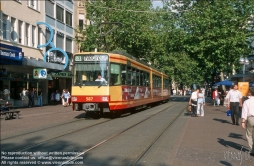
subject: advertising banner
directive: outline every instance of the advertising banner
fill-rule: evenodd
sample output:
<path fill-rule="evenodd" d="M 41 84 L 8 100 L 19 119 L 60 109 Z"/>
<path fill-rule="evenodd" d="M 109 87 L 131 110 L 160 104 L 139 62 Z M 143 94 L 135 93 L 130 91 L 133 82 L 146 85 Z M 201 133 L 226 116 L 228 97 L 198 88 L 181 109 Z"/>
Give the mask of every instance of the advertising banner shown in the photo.
<path fill-rule="evenodd" d="M 247 96 L 249 89 L 249 82 L 238 82 L 238 89 L 242 94 L 242 96 Z"/>
<path fill-rule="evenodd" d="M 33 78 L 38 79 L 47 79 L 47 69 L 34 69 L 33 72 Z"/>

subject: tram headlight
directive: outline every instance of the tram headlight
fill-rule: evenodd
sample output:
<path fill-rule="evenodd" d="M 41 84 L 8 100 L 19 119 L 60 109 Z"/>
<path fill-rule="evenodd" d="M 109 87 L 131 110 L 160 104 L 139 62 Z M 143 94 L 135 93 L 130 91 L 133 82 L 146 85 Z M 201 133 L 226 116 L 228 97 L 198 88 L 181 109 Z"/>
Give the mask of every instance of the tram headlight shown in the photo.
<path fill-rule="evenodd" d="M 102 97 L 102 101 L 108 101 L 108 97 Z"/>
<path fill-rule="evenodd" d="M 77 97 L 72 97 L 72 101 L 77 101 Z"/>

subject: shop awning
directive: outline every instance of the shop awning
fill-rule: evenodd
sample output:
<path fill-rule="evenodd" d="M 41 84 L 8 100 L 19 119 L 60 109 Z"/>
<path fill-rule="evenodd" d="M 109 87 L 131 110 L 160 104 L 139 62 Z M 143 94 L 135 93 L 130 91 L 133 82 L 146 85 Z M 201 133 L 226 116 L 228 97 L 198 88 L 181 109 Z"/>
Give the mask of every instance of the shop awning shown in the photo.
<path fill-rule="evenodd" d="M 28 66 L 32 66 L 36 68 L 38 67 L 39 68 L 45 68 L 49 69 L 54 70 L 62 71 L 64 67 L 64 65 L 55 63 L 45 62 L 41 60 L 32 59 L 32 58 L 30 59 L 25 57 L 22 65 Z"/>

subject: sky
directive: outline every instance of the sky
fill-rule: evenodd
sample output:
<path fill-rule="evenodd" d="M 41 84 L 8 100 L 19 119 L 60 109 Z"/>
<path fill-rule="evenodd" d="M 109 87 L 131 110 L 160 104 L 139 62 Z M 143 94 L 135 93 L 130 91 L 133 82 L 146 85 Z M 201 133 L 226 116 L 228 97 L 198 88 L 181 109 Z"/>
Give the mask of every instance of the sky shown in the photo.
<path fill-rule="evenodd" d="M 153 4 L 154 8 L 158 7 L 162 7 L 163 4 L 162 3 L 160 0 L 152 0 L 153 2 Z"/>

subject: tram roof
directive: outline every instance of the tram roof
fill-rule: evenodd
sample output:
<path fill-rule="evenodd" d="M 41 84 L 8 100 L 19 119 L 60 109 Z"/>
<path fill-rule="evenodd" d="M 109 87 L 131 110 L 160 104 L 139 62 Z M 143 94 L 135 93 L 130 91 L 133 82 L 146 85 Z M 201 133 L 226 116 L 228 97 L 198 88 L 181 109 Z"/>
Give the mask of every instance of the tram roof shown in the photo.
<path fill-rule="evenodd" d="M 164 74 L 166 73 L 164 73 L 160 70 L 148 64 L 146 64 L 148 63 L 144 61 L 139 59 L 140 58 L 137 58 L 131 55 L 124 51 L 120 50 L 116 50 L 116 51 L 109 52 L 109 53 L 113 53 L 122 55 L 127 57 L 140 63 L 144 65 L 160 72 Z"/>

